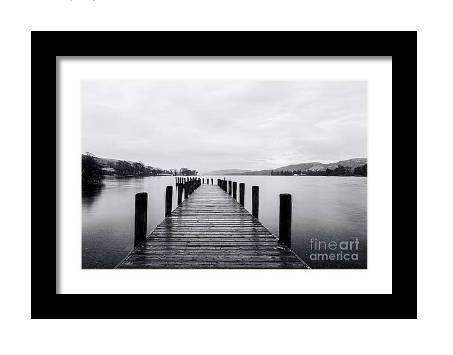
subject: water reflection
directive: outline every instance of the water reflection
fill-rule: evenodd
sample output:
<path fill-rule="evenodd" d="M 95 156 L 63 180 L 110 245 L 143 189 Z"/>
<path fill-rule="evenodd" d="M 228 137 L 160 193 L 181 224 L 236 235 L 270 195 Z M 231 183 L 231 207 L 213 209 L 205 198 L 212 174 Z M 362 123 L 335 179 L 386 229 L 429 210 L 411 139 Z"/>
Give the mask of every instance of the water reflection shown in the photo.
<path fill-rule="evenodd" d="M 96 186 L 84 187 L 82 189 L 82 203 L 83 207 L 90 207 L 96 200 L 97 196 L 101 193 L 104 188 L 104 184 L 100 186 Z"/>

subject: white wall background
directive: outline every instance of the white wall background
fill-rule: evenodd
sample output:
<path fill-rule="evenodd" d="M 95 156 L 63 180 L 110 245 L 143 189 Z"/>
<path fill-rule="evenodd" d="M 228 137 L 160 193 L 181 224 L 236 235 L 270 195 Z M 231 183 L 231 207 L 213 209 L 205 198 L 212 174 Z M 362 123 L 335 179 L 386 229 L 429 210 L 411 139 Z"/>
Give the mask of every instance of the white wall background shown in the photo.
<path fill-rule="evenodd" d="M 451 251 L 453 246 L 450 227 L 452 194 L 451 133 L 453 129 L 451 99 L 453 51 L 450 1 L 334 0 L 307 1 L 293 0 L 268 1 L 222 0 L 170 0 L 164 1 L 142 0 L 66 0 L 42 1 L 3 1 L 0 6 L 0 41 L 2 48 L 0 71 L 0 86 L 1 148 L 3 164 L 18 174 L 13 178 L 1 173 L 2 200 L 2 240 L 0 314 L 1 352 L 7 353 L 60 354 L 144 352 L 186 354 L 286 353 L 292 351 L 312 353 L 359 354 L 382 354 L 390 351 L 404 353 L 446 353 L 450 347 L 450 321 L 452 314 Z M 29 218 L 30 172 L 29 168 L 30 108 L 29 61 L 30 29 L 39 30 L 323 30 L 419 30 L 419 135 L 419 163 L 417 171 L 419 183 L 419 312 L 421 320 L 383 321 L 364 320 L 224 321 L 161 321 L 71 320 L 63 321 L 29 320 L 29 247 L 30 229 Z M 11 211 L 24 211 L 26 218 L 20 213 L 11 216 Z M 137 338 L 145 339 L 145 343 L 137 342 Z"/>

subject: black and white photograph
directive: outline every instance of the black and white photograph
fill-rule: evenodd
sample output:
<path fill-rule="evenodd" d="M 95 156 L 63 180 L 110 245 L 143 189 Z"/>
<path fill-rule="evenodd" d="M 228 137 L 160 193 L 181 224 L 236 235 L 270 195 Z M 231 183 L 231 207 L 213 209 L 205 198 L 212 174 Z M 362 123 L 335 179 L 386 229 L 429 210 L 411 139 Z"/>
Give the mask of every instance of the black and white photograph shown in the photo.
<path fill-rule="evenodd" d="M 367 269 L 367 82 L 355 80 L 279 80 L 86 80 L 81 83 L 81 136 L 82 232 L 82 269 Z"/>

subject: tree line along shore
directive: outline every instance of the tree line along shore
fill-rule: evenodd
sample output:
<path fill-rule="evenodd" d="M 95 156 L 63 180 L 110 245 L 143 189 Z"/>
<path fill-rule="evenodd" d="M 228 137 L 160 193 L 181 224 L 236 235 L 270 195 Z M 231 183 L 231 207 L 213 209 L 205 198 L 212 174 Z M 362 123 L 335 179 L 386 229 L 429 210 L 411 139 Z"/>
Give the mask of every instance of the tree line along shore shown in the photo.
<path fill-rule="evenodd" d="M 186 168 L 176 169 L 162 169 L 145 165 L 141 162 L 136 162 L 121 160 L 100 158 L 88 153 L 86 154 L 82 154 L 82 187 L 89 187 L 102 186 L 104 177 L 109 176 L 120 178 L 142 177 L 155 176 L 189 176 L 198 175 L 197 171 Z"/>

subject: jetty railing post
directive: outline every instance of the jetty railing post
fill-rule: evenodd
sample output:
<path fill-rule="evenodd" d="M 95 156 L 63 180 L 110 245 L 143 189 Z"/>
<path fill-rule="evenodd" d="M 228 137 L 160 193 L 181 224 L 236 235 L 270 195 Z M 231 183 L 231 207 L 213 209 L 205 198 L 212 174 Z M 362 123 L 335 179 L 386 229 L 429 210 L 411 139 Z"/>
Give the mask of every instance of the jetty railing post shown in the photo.
<path fill-rule="evenodd" d="M 258 219 L 259 211 L 259 186 L 252 186 L 252 216 Z"/>
<path fill-rule="evenodd" d="M 279 238 L 280 242 L 284 243 L 289 247 L 291 247 L 291 233 L 292 211 L 292 199 L 291 194 L 280 194 L 280 200 L 279 223 Z"/>
<path fill-rule="evenodd" d="M 183 187 L 180 183 L 177 188 L 177 202 L 179 206 L 182 202 L 183 188 Z"/>
<path fill-rule="evenodd" d="M 185 182 L 183 186 L 184 186 L 184 199 L 187 199 L 189 196 L 189 191 L 188 182 Z"/>
<path fill-rule="evenodd" d="M 145 192 L 135 194 L 135 226 L 134 243 L 134 247 L 141 243 L 146 239 L 147 227 L 147 210 L 148 194 Z"/>
<path fill-rule="evenodd" d="M 236 199 L 237 199 L 237 182 L 233 182 L 233 198 Z"/>
<path fill-rule="evenodd" d="M 228 189 L 229 187 L 228 194 L 231 195 L 232 195 L 232 181 L 228 181 Z"/>
<path fill-rule="evenodd" d="M 166 189 L 165 209 L 165 217 L 169 216 L 171 215 L 172 207 L 172 200 L 173 190 L 173 186 L 167 186 Z"/>
<path fill-rule="evenodd" d="M 211 184 L 213 184 L 213 178 L 211 178 Z"/>
<path fill-rule="evenodd" d="M 244 206 L 245 189 L 245 183 L 240 183 L 239 186 L 240 191 L 239 192 L 239 201 L 242 206 Z"/>

